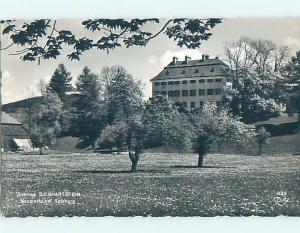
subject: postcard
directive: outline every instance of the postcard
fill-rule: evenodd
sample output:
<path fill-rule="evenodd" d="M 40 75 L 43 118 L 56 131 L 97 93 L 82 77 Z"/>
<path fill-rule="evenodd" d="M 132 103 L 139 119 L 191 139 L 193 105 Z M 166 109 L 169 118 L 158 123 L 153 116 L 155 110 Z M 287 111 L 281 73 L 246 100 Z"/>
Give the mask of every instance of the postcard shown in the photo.
<path fill-rule="evenodd" d="M 1 68 L 2 72 L 1 111 L 1 212 L 4 217 L 71 216 L 100 217 L 104 216 L 127 217 L 135 216 L 154 217 L 171 217 L 258 216 L 300 216 L 300 191 L 299 187 L 300 159 L 300 18 L 118 18 L 1 20 Z"/>

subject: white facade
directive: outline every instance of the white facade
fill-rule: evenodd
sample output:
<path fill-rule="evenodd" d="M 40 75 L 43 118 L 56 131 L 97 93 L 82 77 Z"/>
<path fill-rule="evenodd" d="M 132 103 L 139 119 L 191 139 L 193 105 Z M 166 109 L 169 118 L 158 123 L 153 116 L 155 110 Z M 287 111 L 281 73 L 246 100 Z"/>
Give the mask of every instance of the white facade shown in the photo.
<path fill-rule="evenodd" d="M 164 68 L 164 70 L 151 80 L 152 84 L 152 95 L 166 95 L 171 98 L 176 102 L 181 102 L 189 108 L 198 108 L 206 102 L 217 105 L 221 105 L 222 99 L 226 89 L 230 87 L 231 83 L 229 82 L 231 78 L 230 74 L 231 70 L 229 68 L 224 62 L 217 58 L 213 59 L 203 57 L 203 60 L 190 60 L 186 56 L 185 61 L 179 62 L 175 57 L 170 64 Z"/>

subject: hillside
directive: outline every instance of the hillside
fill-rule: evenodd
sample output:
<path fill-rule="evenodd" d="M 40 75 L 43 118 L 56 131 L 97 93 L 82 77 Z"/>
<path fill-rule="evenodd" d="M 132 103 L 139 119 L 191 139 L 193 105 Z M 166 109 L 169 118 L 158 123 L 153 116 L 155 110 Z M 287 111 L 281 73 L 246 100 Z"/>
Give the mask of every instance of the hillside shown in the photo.
<path fill-rule="evenodd" d="M 18 101 L 9 103 L 2 106 L 2 110 L 10 115 L 14 117 L 23 124 L 24 127 L 27 128 L 27 124 L 28 112 L 31 107 L 31 109 L 33 114 L 37 113 L 39 107 L 42 101 L 42 97 L 41 96 L 37 96 L 37 97 L 28 98 L 23 100 Z M 70 108 L 75 97 L 76 98 L 77 98 L 78 94 L 70 94 L 66 96 L 66 99 L 64 105 L 68 108 Z"/>

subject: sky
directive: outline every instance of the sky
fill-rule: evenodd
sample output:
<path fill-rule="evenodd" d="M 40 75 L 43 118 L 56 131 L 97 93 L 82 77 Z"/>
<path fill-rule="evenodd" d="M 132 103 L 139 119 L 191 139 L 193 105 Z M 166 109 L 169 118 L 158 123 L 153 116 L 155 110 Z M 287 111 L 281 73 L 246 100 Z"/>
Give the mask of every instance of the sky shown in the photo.
<path fill-rule="evenodd" d="M 102 51 L 94 50 L 87 52 L 81 57 L 80 61 L 69 61 L 65 55 L 71 50 L 67 47 L 58 59 L 41 61 L 40 65 L 36 62 L 23 62 L 19 56 L 9 54 L 21 48 L 14 47 L 2 51 L 2 61 L 3 83 L 2 89 L 3 95 L 3 103 L 8 103 L 23 99 L 29 96 L 29 90 L 36 90 L 38 84 L 41 80 L 48 82 L 59 63 L 63 63 L 73 76 L 73 82 L 76 82 L 76 78 L 81 72 L 84 66 L 88 66 L 94 73 L 99 74 L 104 66 L 121 65 L 137 79 L 141 80 L 145 84 L 144 93 L 146 99 L 151 96 L 151 84 L 149 80 L 159 73 L 171 60 L 173 56 L 177 56 L 179 60 L 183 60 L 185 55 L 189 55 L 194 59 L 199 59 L 203 53 L 208 54 L 212 57 L 218 56 L 223 57 L 224 46 L 226 42 L 232 42 L 237 40 L 244 35 L 254 39 L 264 39 L 273 41 L 278 45 L 287 45 L 290 49 L 290 54 L 294 55 L 296 51 L 300 50 L 300 18 L 236 18 L 234 19 L 226 19 L 212 30 L 213 34 L 208 41 L 203 42 L 199 49 L 191 50 L 177 47 L 173 40 L 168 39 L 165 35 L 161 35 L 151 41 L 146 47 L 118 48 L 112 51 L 108 54 Z M 88 33 L 81 25 L 81 20 L 59 20 L 57 24 L 58 29 L 69 29 L 79 36 L 83 36 Z M 7 36 L 2 36 L 2 48 L 10 44 Z M 154 32 L 158 31 L 160 25 L 149 25 L 148 28 Z M 97 38 L 97 34 L 89 34 L 92 38 Z"/>

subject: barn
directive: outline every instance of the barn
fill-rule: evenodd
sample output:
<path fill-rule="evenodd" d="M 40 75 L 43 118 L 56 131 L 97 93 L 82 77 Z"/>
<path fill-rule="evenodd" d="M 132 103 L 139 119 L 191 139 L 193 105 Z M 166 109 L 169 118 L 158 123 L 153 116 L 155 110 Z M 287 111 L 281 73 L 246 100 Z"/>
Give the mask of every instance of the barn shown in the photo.
<path fill-rule="evenodd" d="M 15 150 L 23 144 L 30 142 L 28 133 L 26 131 L 22 125 L 18 120 L 4 112 L 2 112 L 1 117 L 1 126 L 3 138 L 3 147 L 5 151 L 11 150 Z"/>

